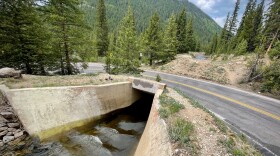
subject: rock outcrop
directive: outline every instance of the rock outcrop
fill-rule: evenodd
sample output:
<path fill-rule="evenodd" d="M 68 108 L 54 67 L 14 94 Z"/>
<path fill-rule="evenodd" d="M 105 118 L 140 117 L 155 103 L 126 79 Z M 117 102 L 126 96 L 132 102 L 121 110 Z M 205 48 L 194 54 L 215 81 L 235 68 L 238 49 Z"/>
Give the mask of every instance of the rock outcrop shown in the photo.
<path fill-rule="evenodd" d="M 18 78 L 22 78 L 21 72 L 20 70 L 16 70 L 12 68 L 1 68 L 0 71 L 0 78 L 11 78 L 9 77 Z"/>

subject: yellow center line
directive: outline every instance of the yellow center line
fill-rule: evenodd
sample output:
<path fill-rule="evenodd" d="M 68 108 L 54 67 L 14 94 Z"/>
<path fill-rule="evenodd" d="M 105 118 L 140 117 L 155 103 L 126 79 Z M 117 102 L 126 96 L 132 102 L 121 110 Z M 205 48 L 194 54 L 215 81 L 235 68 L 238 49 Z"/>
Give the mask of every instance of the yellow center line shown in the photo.
<path fill-rule="evenodd" d="M 280 116 L 273 114 L 263 110 L 250 105 L 236 100 L 222 95 L 220 94 L 219 94 L 206 90 L 200 88 L 185 84 L 179 82 L 166 79 L 161 79 L 172 83 L 173 83 L 177 84 L 190 88 L 206 93 L 220 98 L 237 104 L 247 108 L 255 111 L 262 114 L 270 117 L 277 120 L 280 120 Z M 143 76 L 153 78 L 155 79 L 157 77 L 147 75 L 143 75 Z"/>

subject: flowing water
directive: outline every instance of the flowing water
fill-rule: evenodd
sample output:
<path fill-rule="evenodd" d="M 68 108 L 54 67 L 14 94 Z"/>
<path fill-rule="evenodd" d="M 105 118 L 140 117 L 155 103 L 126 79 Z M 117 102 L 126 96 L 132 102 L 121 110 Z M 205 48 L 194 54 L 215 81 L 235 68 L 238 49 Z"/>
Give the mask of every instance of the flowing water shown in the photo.
<path fill-rule="evenodd" d="M 48 146 L 46 150 L 42 152 L 42 149 L 38 154 L 32 153 L 35 155 L 47 155 L 70 156 L 128 156 L 133 155 L 136 149 L 138 143 L 144 130 L 149 113 L 153 98 L 154 97 L 148 94 L 144 97 L 129 107 L 124 109 L 118 110 L 106 115 L 105 117 L 94 124 L 85 126 L 88 128 L 80 128 L 66 133 L 59 136 L 60 137 L 53 138 L 50 142 L 46 142 L 44 146 Z"/>

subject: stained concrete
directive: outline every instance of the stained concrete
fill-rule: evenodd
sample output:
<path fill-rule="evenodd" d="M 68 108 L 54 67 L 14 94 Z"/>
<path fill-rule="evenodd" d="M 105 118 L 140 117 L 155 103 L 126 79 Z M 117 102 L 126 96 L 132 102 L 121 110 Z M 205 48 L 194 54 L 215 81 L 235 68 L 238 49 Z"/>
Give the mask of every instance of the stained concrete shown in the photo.
<path fill-rule="evenodd" d="M 114 110 L 126 107 L 130 105 L 141 98 L 141 91 L 147 92 L 155 95 L 153 101 L 151 109 L 147 123 L 135 153 L 136 156 L 155 156 L 153 155 L 167 156 L 172 155 L 172 149 L 168 137 L 167 128 L 164 120 L 159 117 L 158 108 L 159 110 L 159 97 L 162 93 L 166 85 L 162 83 L 136 78 L 130 78 L 128 82 L 94 86 L 55 87 L 45 88 L 10 89 L 0 85 L 0 90 L 4 91 L 9 100 L 29 134 L 39 136 L 40 139 L 44 139 L 56 134 L 66 131 L 78 126 L 81 126 L 93 121 L 101 115 L 106 114 Z"/>
<path fill-rule="evenodd" d="M 172 154 L 172 147 L 170 142 L 169 141 L 167 130 L 167 127 L 164 120 L 160 118 L 158 111 L 159 107 L 159 97 L 162 93 L 165 86 L 166 85 L 161 85 L 163 86 L 159 86 L 163 89 L 158 89 L 155 94 L 153 101 L 152 106 L 148 120 L 145 129 L 138 146 L 134 155 L 137 156 L 171 156 Z"/>
<path fill-rule="evenodd" d="M 39 137 L 40 139 L 44 139 L 61 132 L 69 130 L 75 127 L 79 127 L 99 118 L 103 115 L 115 110 L 129 106 L 139 99 L 140 99 L 141 95 L 139 91 L 132 89 L 132 84 L 129 82 L 125 82 L 121 83 L 118 83 L 94 86 L 95 85 L 85 86 L 63 87 L 31 88 L 23 89 L 4 89 L 7 97 L 28 133 Z"/>
<path fill-rule="evenodd" d="M 165 84 L 154 81 L 148 80 L 137 78 L 133 78 L 132 76 L 129 80 L 132 84 L 132 86 L 134 89 L 141 90 L 141 91 L 153 94 L 156 94 L 157 91 L 160 90 L 164 89 L 165 85 Z"/>

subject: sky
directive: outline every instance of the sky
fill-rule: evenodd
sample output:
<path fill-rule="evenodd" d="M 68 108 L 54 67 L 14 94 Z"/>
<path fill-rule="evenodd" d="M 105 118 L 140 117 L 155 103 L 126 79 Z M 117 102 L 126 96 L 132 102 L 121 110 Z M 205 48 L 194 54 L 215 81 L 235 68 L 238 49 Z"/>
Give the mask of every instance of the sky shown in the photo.
<path fill-rule="evenodd" d="M 227 13 L 230 12 L 231 14 L 229 15 L 231 15 L 234 9 L 235 4 L 236 0 L 188 0 L 193 3 L 206 13 L 211 17 L 222 27 L 223 27 L 226 19 Z M 239 23 L 241 19 L 244 11 L 247 4 L 248 0 L 241 0 L 240 4 L 240 8 L 238 17 Z"/>

